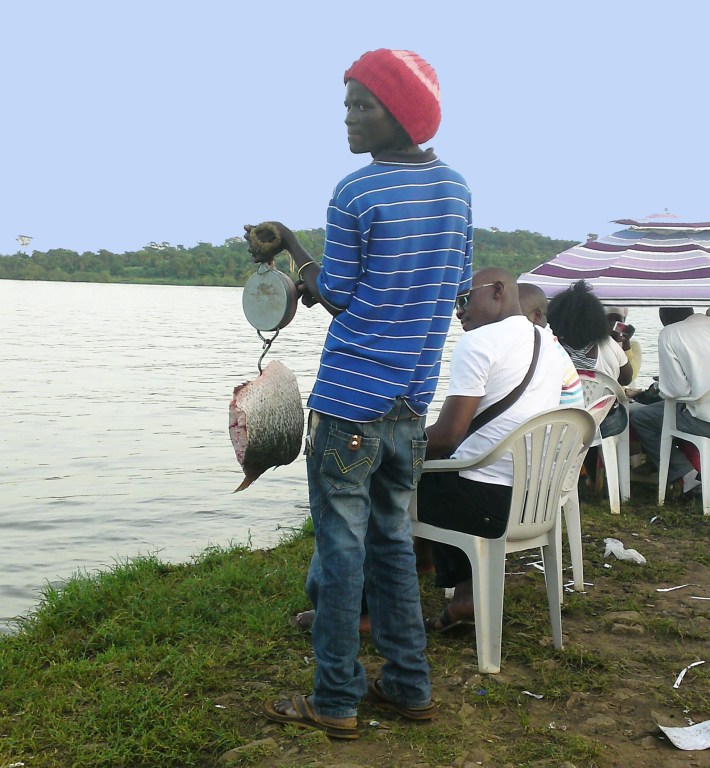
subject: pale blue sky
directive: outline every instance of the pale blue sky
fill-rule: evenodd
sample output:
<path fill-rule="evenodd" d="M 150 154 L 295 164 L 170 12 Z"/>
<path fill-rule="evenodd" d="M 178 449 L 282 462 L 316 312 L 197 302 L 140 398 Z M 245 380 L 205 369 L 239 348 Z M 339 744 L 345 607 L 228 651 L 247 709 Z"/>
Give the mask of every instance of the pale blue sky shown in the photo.
<path fill-rule="evenodd" d="M 18 251 L 17 234 L 32 235 L 31 249 L 135 250 L 154 240 L 190 246 L 204 240 L 216 244 L 242 232 L 242 224 L 277 217 L 293 228 L 323 227 L 329 196 L 337 180 L 370 158 L 350 155 L 345 138 L 342 73 L 362 52 L 380 47 L 409 48 L 423 55 L 438 71 L 442 92 L 443 124 L 430 146 L 465 176 L 472 190 L 476 226 L 531 230 L 554 237 L 583 240 L 588 232 L 605 234 L 620 228 L 609 221 L 669 210 L 691 220 L 710 220 L 708 64 L 710 5 L 706 0 L 623 0 L 512 2 L 362 0 L 356 3 L 201 0 L 24 0 L 0 5 L 3 175 L 0 202 L 0 254 Z"/>

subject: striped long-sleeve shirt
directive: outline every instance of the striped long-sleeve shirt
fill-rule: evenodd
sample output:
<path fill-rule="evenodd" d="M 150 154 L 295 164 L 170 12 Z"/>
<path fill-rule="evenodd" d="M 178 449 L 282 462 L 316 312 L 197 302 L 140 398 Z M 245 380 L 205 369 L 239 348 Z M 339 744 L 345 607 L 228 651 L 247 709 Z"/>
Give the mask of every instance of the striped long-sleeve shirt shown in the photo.
<path fill-rule="evenodd" d="M 456 296 L 469 290 L 472 270 L 472 221 L 470 192 L 463 178 L 428 150 L 414 160 L 408 155 L 379 156 L 375 162 L 347 177 L 336 186 L 328 211 L 325 248 L 319 280 L 320 295 L 342 312 L 332 320 L 321 357 L 319 372 L 308 405 L 316 411 L 352 421 L 373 421 L 389 411 L 395 398 L 402 395 L 415 413 L 425 413 L 436 389 L 443 346 L 453 315 Z"/>

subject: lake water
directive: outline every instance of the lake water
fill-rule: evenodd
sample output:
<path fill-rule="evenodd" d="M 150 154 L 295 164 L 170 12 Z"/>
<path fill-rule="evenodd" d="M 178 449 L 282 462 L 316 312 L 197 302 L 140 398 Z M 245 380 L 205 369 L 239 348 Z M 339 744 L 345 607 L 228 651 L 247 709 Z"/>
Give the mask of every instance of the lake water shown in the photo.
<path fill-rule="evenodd" d="M 57 584 L 77 571 L 92 572 L 136 556 L 155 553 L 165 561 L 186 562 L 210 546 L 237 543 L 261 547 L 274 545 L 287 529 L 300 526 L 308 512 L 304 458 L 266 473 L 244 492 L 233 494 L 242 477 L 228 434 L 228 406 L 233 386 L 255 378 L 263 343 L 242 315 L 241 288 L 118 285 L 0 280 L 0 394 L 2 398 L 0 441 L 0 632 L 9 620 L 34 608 L 46 583 Z M 297 374 L 304 404 L 314 380 L 329 317 L 320 307 L 309 310 L 299 306 L 296 318 L 276 339 L 264 362 L 278 358 Z M 645 354 L 640 384 L 647 385 L 656 371 L 657 309 L 631 309 L 628 322 L 634 323 Z M 442 376 L 432 412 L 434 418 L 446 393 L 449 351 L 462 331 L 455 320 L 445 353 Z"/>

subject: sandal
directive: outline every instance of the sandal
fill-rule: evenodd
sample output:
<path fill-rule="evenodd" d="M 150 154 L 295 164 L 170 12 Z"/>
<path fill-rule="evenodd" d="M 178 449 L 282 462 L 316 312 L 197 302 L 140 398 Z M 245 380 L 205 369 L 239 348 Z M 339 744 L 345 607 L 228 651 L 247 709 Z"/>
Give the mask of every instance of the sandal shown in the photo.
<path fill-rule="evenodd" d="M 445 607 L 439 617 L 435 618 L 430 618 L 425 620 L 425 627 L 427 631 L 437 633 L 444 633 L 457 628 L 474 626 L 474 621 L 465 619 L 457 620 L 452 618 L 447 607 Z M 438 621 L 440 626 L 436 626 Z"/>
<path fill-rule="evenodd" d="M 315 618 L 315 609 L 310 609 L 291 616 L 288 619 L 290 625 L 294 626 L 304 632 L 310 632 Z M 371 630 L 369 615 L 365 614 L 361 614 L 359 631 L 362 633 L 369 633 Z"/>
<path fill-rule="evenodd" d="M 377 680 L 368 680 L 368 693 L 367 698 L 372 702 L 381 708 L 392 711 L 404 718 L 415 721 L 427 721 L 433 719 L 436 713 L 436 707 L 433 702 L 423 707 L 408 707 L 400 704 L 386 695 L 380 688 L 380 679 Z"/>
<path fill-rule="evenodd" d="M 360 735 L 357 726 L 357 721 L 356 717 L 335 718 L 319 715 L 314 711 L 307 697 L 300 694 L 295 694 L 289 699 L 280 700 L 275 702 L 266 702 L 264 706 L 264 714 L 270 720 L 284 724 L 289 724 L 299 727 L 322 731 L 331 738 L 350 740 L 358 739 Z M 276 711 L 276 705 L 285 705 L 290 706 L 294 711 L 293 715 Z"/>
<path fill-rule="evenodd" d="M 311 631 L 315 616 L 315 609 L 310 609 L 294 615 L 289 618 L 289 624 L 296 627 L 300 630 L 306 632 Z"/>

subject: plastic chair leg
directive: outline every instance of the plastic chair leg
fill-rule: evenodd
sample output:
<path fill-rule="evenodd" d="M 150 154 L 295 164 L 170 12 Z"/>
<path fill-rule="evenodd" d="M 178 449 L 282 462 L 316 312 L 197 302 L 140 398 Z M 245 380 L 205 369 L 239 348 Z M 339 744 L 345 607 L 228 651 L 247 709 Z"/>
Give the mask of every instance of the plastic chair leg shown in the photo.
<path fill-rule="evenodd" d="M 502 649 L 502 631 L 505 566 L 505 541 L 477 539 L 475 545 L 477 553 L 467 553 L 472 567 L 473 595 L 477 659 L 479 672 L 489 674 L 496 674 L 500 672 Z"/>
<path fill-rule="evenodd" d="M 557 574 L 558 582 L 558 586 L 560 593 L 560 602 L 562 605 L 564 598 L 563 577 L 562 566 L 562 562 L 560 562 L 560 567 Z M 557 545 L 561 553 L 562 550 L 562 535 L 561 526 L 558 526 L 555 531 L 555 534 L 558 540 Z M 540 547 L 540 554 L 541 560 L 543 556 L 542 547 Z"/>
<path fill-rule="evenodd" d="M 616 450 L 616 440 L 610 437 L 602 440 L 602 453 L 606 471 L 606 476 L 611 512 L 614 514 L 620 514 L 619 475 Z"/>
<path fill-rule="evenodd" d="M 700 464 L 701 468 L 700 472 L 703 510 L 703 515 L 710 516 L 710 447 L 703 446 L 700 450 Z"/>
<path fill-rule="evenodd" d="M 618 437 L 616 448 L 618 470 L 620 491 L 620 498 L 622 502 L 628 500 L 630 496 L 631 487 L 630 482 L 630 452 L 629 429 L 627 424 L 627 428 Z"/>
<path fill-rule="evenodd" d="M 583 573 L 583 557 L 581 535 L 581 521 L 578 492 L 575 487 L 570 494 L 563 508 L 565 525 L 567 532 L 572 568 L 574 587 L 575 591 L 581 592 L 584 591 Z"/>
<path fill-rule="evenodd" d="M 658 505 L 663 507 L 665 500 L 671 451 L 672 447 L 672 435 L 662 435 L 660 449 L 658 477 L 659 481 L 658 494 Z"/>
<path fill-rule="evenodd" d="M 557 536 L 552 536 L 549 544 L 542 547 L 543 561 L 545 572 L 545 579 L 553 640 L 553 644 L 556 649 L 561 649 L 563 645 L 562 638 L 561 603 L 561 597 L 557 575 L 561 565 L 561 552 L 557 545 Z M 555 526 L 560 526 L 559 515 Z"/>

